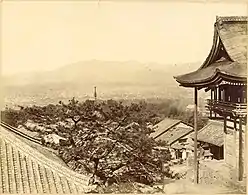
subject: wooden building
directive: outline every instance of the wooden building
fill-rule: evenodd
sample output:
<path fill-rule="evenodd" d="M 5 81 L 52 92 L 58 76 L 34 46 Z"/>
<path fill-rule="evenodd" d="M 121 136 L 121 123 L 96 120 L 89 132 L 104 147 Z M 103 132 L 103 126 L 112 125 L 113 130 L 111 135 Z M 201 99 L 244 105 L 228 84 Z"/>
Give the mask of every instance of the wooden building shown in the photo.
<path fill-rule="evenodd" d="M 214 32 L 212 48 L 204 63 L 200 66 L 198 70 L 182 75 L 174 77 L 181 86 L 194 88 L 195 119 L 195 132 L 194 137 L 197 141 L 197 100 L 198 90 L 205 89 L 205 91 L 210 93 L 210 98 L 207 103 L 207 107 L 210 111 L 210 119 L 221 119 L 223 123 L 224 149 L 224 158 L 227 153 L 234 155 L 237 155 L 230 150 L 236 151 L 233 149 L 228 149 L 227 145 L 230 140 L 226 138 L 231 134 L 227 130 L 227 121 L 231 121 L 233 124 L 233 130 L 232 134 L 233 140 L 232 148 L 238 148 L 238 164 L 237 168 L 233 165 L 234 170 L 238 173 L 238 180 L 243 180 L 245 166 L 243 165 L 247 163 L 244 157 L 244 140 L 243 133 L 246 133 L 246 129 L 242 128 L 246 124 L 247 118 L 247 94 L 247 45 L 248 41 L 247 34 L 247 17 L 243 16 L 232 16 L 228 17 L 216 17 L 216 21 L 214 25 Z M 197 153 L 194 154 L 195 178 L 195 182 L 198 183 L 198 172 Z M 238 145 L 236 145 L 236 137 L 238 133 Z M 197 148 L 197 143 L 195 142 L 195 148 Z"/>
<path fill-rule="evenodd" d="M 188 144 L 188 138 L 190 139 L 188 135 L 193 132 L 193 127 L 189 125 L 184 123 L 180 120 L 168 118 L 166 118 L 154 126 L 154 128 L 155 132 L 150 135 L 156 140 L 159 140 L 167 142 L 172 156 L 172 159 L 181 159 L 185 160 L 187 157 L 189 152 L 185 149 Z"/>
<path fill-rule="evenodd" d="M 211 155 L 212 157 L 212 159 L 220 160 L 224 159 L 224 139 L 223 122 L 219 120 L 210 120 L 207 125 L 200 130 L 198 132 L 197 136 L 197 140 L 199 143 L 199 145 L 203 148 L 205 152 L 204 156 L 208 157 L 207 153 Z M 194 135 L 192 133 L 191 138 L 194 139 Z M 232 129 L 228 128 L 226 129 L 230 130 Z"/>
<path fill-rule="evenodd" d="M 176 158 L 181 158 L 182 160 L 186 160 L 187 158 L 193 154 L 193 140 L 190 135 L 191 135 L 193 131 L 193 127 L 191 133 L 187 134 L 182 134 L 182 137 L 178 139 L 172 144 L 171 143 L 171 148 L 175 151 L 177 155 Z"/>

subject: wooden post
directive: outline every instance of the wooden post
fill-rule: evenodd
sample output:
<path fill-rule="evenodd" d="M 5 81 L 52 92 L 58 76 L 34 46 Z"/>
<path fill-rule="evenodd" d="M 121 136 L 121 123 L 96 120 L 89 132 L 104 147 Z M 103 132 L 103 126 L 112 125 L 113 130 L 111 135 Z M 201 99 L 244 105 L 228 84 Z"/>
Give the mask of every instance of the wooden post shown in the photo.
<path fill-rule="evenodd" d="M 226 101 L 225 92 L 225 88 L 222 88 L 223 93 L 222 94 L 222 101 L 225 102 Z"/>
<path fill-rule="evenodd" d="M 234 121 L 234 130 L 233 141 L 234 139 L 233 144 L 233 153 L 235 161 L 234 167 L 235 169 L 235 180 L 237 180 L 237 152 L 236 147 L 237 149 L 236 144 L 237 146 L 237 140 L 236 136 L 237 132 L 237 119 L 235 116 Z"/>
<path fill-rule="evenodd" d="M 248 174 L 247 173 L 247 121 L 246 123 L 247 119 L 247 115 L 245 118 L 245 141 L 244 156 L 244 175 Z"/>
<path fill-rule="evenodd" d="M 214 99 L 216 102 L 217 98 L 217 88 L 215 86 L 214 91 Z M 216 119 L 217 114 L 216 116 L 216 112 L 214 114 Z"/>
<path fill-rule="evenodd" d="M 224 116 L 224 133 L 227 133 L 227 116 Z"/>
<path fill-rule="evenodd" d="M 242 181 L 243 177 L 243 162 L 242 155 L 243 151 L 241 150 L 243 150 L 242 145 L 243 144 L 242 137 L 242 118 L 239 118 L 239 181 Z"/>
<path fill-rule="evenodd" d="M 197 184 L 199 183 L 198 178 L 198 172 L 199 170 L 198 171 L 199 166 L 198 168 L 197 150 L 197 108 L 198 104 L 197 99 L 197 88 L 195 88 L 194 93 L 194 108 L 195 106 L 194 113 L 194 183 Z"/>
<path fill-rule="evenodd" d="M 213 96 L 213 90 L 211 88 L 211 96 L 210 105 L 212 104 Z M 210 118 L 212 118 L 212 110 L 211 105 L 210 108 Z"/>
<path fill-rule="evenodd" d="M 219 86 L 218 90 L 219 88 L 218 93 L 218 100 L 221 101 L 221 97 L 222 99 L 221 94 L 221 88 Z"/>
<path fill-rule="evenodd" d="M 224 149 L 223 153 L 224 157 L 224 161 L 226 162 L 226 150 L 227 146 L 226 142 L 227 128 L 227 118 L 228 117 L 224 116 L 224 148 L 222 149 Z"/>

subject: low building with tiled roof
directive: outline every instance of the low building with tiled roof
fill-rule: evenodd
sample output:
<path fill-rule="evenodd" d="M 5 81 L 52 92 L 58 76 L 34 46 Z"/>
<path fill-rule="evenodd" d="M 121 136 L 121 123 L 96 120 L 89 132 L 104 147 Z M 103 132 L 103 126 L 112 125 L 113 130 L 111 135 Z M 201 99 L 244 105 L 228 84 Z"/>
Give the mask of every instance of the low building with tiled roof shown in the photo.
<path fill-rule="evenodd" d="M 198 141 L 208 143 L 219 147 L 223 146 L 224 142 L 224 135 L 223 126 L 222 122 L 218 121 L 210 120 L 207 125 L 200 130 L 198 132 L 197 139 Z M 194 135 L 192 135 L 191 136 L 194 140 Z"/>
<path fill-rule="evenodd" d="M 185 143 L 188 141 L 186 136 L 193 132 L 193 127 L 189 125 L 184 123 L 180 120 L 168 118 L 165 118 L 160 122 L 156 125 L 154 127 L 155 132 L 150 135 L 156 140 L 165 141 L 169 145 L 171 150 L 172 158 L 186 158 L 186 153 L 184 155 L 183 150 L 186 152 L 185 145 Z"/>
<path fill-rule="evenodd" d="M 88 184 L 89 178 L 71 170 L 62 162 L 45 150 L 45 148 L 41 153 L 42 146 L 19 136 L 1 126 L 0 129 L 0 194 L 9 193 L 20 193 L 39 194 L 46 193 L 50 194 L 57 193 L 57 194 L 84 193 L 89 189 Z"/>
<path fill-rule="evenodd" d="M 227 126 L 227 134 L 224 133 L 223 128 L 223 122 L 220 120 L 209 120 L 208 124 L 204 127 L 198 131 L 197 140 L 204 149 L 212 153 L 213 154 L 213 158 L 218 160 L 225 159 L 226 163 L 232 165 L 233 165 L 238 162 L 232 162 L 236 160 L 234 160 L 234 155 L 232 151 L 235 147 L 235 141 L 238 146 L 238 140 L 239 136 L 237 130 L 235 131 L 234 127 L 230 126 Z M 192 134 L 189 136 L 193 139 L 194 139 L 194 135 Z M 236 135 L 237 134 L 235 138 L 232 138 L 236 131 Z M 236 151 L 236 156 L 238 156 L 238 151 Z"/>
<path fill-rule="evenodd" d="M 172 144 L 182 137 L 192 132 L 193 131 L 193 127 L 187 124 L 186 124 L 180 120 L 168 118 L 166 118 L 154 126 L 155 133 L 154 131 L 151 135 L 154 139 L 159 140 L 165 141 L 170 145 Z"/>
<path fill-rule="evenodd" d="M 224 158 L 224 148 L 223 150 L 224 142 L 224 135 L 223 126 L 222 122 L 218 121 L 210 120 L 207 125 L 200 130 L 198 131 L 197 140 L 204 149 L 207 152 L 211 152 L 209 153 L 213 154 L 213 158 L 219 160 Z M 192 133 L 191 138 L 194 139 L 194 135 Z"/>

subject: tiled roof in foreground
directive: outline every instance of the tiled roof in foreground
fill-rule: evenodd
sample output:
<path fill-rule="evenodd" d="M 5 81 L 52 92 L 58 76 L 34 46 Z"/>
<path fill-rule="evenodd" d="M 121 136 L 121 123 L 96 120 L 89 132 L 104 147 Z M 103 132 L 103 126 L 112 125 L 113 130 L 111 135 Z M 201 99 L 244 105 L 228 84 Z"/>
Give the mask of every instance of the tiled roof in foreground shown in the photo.
<path fill-rule="evenodd" d="M 67 193 L 65 194 L 76 193 L 84 193 L 88 188 L 88 177 L 82 175 L 75 172 L 46 156 L 37 150 L 32 147 L 9 131 L 2 127 L 0 127 L 0 194 L 7 193 L 40 193 L 50 193 L 48 194 L 56 193 L 60 194 Z"/>

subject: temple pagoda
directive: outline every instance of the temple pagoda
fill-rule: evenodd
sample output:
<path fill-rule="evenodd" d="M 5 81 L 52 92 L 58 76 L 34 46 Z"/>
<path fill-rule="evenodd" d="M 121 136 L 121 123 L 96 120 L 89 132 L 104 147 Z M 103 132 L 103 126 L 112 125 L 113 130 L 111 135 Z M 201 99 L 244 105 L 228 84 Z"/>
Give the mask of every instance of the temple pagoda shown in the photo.
<path fill-rule="evenodd" d="M 182 75 L 174 77 L 180 86 L 194 88 L 195 120 L 195 133 L 194 137 L 195 143 L 195 182 L 198 183 L 198 173 L 197 146 L 197 95 L 199 90 L 203 89 L 210 94 L 209 99 L 206 106 L 209 110 L 209 118 L 223 121 L 224 141 L 224 159 L 226 163 L 230 164 L 237 174 L 238 181 L 243 180 L 244 175 L 246 158 L 244 150 L 244 142 L 246 145 L 247 99 L 247 45 L 248 41 L 247 30 L 247 17 L 243 16 L 217 17 L 214 26 L 214 32 L 212 48 L 204 63 L 200 66 L 198 70 Z M 227 129 L 227 122 L 231 123 L 233 131 L 228 133 Z M 230 135 L 233 142 L 230 147 Z"/>

